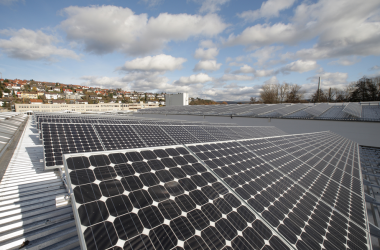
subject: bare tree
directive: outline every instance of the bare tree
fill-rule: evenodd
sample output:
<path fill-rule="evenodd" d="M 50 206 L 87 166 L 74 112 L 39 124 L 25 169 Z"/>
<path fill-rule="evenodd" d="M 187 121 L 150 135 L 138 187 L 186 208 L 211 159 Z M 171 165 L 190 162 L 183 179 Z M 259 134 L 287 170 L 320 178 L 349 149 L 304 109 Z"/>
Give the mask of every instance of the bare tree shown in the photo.
<path fill-rule="evenodd" d="M 294 103 L 299 102 L 304 98 L 304 91 L 301 90 L 301 86 L 297 84 L 293 84 L 289 86 L 289 91 L 287 95 L 286 96 L 286 102 L 290 103 Z"/>
<path fill-rule="evenodd" d="M 275 84 L 267 83 L 263 85 L 262 85 L 260 93 L 260 98 L 262 102 L 267 103 L 277 103 L 278 101 L 279 84 Z"/>
<path fill-rule="evenodd" d="M 283 103 L 284 102 L 286 98 L 289 93 L 290 88 L 291 84 L 290 86 L 288 83 L 284 83 L 280 85 L 279 86 L 279 95 L 278 100 L 279 98 L 280 103 Z"/>
<path fill-rule="evenodd" d="M 257 102 L 256 97 L 251 97 L 250 100 L 249 104 L 253 104 Z"/>
<path fill-rule="evenodd" d="M 331 102 L 335 101 L 336 94 L 338 90 L 339 89 L 333 88 L 330 87 L 327 93 L 326 92 L 327 102 Z"/>
<path fill-rule="evenodd" d="M 347 97 L 346 91 L 345 90 L 337 89 L 336 94 L 336 98 L 334 99 L 338 102 L 345 102 L 347 101 L 346 97 Z"/>

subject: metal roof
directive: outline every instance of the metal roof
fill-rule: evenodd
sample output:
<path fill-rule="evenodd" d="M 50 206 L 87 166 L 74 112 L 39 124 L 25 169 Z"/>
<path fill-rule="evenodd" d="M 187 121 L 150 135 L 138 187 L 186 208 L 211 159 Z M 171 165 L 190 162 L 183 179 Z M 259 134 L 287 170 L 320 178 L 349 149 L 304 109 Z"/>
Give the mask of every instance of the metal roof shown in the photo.
<path fill-rule="evenodd" d="M 38 138 L 38 131 L 29 119 L 8 167 L 0 184 L 0 249 L 79 249 L 79 243 L 71 205 L 66 202 L 65 198 L 67 191 L 58 171 L 43 171 L 43 152 L 42 145 Z"/>

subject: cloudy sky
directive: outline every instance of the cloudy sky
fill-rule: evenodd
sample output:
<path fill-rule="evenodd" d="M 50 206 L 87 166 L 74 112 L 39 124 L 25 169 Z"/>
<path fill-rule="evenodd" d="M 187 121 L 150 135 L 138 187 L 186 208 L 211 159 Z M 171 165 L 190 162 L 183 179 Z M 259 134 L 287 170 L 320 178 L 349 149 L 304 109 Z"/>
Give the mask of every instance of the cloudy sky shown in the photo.
<path fill-rule="evenodd" d="M 0 0 L 0 71 L 4 78 L 31 79 L 129 90 L 173 93 L 189 92 L 191 96 L 219 100 L 231 100 L 247 101 L 250 96 L 258 96 L 260 85 L 267 82 L 280 83 L 286 82 L 300 84 L 308 94 L 315 89 L 318 77 L 322 78 L 323 87 L 341 87 L 364 76 L 380 75 L 380 1 L 340 0 L 269 0 L 260 2 L 249 0 L 196 0 L 80 1 Z"/>

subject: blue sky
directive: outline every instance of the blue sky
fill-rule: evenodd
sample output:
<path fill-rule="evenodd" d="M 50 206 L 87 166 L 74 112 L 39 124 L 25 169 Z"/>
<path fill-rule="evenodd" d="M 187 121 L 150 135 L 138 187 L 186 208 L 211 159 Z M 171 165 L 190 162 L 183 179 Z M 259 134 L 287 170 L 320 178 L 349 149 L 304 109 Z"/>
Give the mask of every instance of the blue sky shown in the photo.
<path fill-rule="evenodd" d="M 4 78 L 31 79 L 130 90 L 173 93 L 189 92 L 191 96 L 216 100 L 245 101 L 251 96 L 259 96 L 260 86 L 265 83 L 291 83 L 300 84 L 307 95 L 316 89 L 318 76 L 322 77 L 322 87 L 344 88 L 347 84 L 364 76 L 380 76 L 380 1 L 336 0 L 305 1 L 295 0 L 270 0 L 261 2 L 248 0 L 195 0 L 83 1 L 0 0 L 0 70 Z"/>

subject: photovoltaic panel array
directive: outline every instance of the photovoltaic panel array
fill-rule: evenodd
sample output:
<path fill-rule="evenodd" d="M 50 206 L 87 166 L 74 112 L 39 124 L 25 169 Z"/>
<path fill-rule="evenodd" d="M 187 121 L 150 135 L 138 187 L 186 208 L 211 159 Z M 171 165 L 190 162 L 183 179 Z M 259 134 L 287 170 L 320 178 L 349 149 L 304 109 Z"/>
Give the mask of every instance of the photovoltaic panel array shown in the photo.
<path fill-rule="evenodd" d="M 62 154 L 69 153 L 75 153 L 97 151 L 101 151 L 105 150 L 103 147 L 101 142 L 92 125 L 90 124 L 43 124 L 43 138 L 44 158 L 45 168 L 52 168 L 63 165 Z"/>
<path fill-rule="evenodd" d="M 345 112 L 356 117 L 361 117 L 362 109 L 362 105 L 355 103 L 349 103 L 343 110 L 343 112 Z"/>
<path fill-rule="evenodd" d="M 162 249 L 266 249 L 290 249 L 286 241 L 273 230 L 269 225 L 256 215 L 202 164 L 184 146 L 169 146 L 171 147 L 149 148 L 138 150 L 124 150 L 69 155 L 65 155 L 65 168 L 72 191 L 72 202 L 82 249 L 137 249 L 141 250 Z"/>
<path fill-rule="evenodd" d="M 88 244 L 97 244 L 98 237 L 94 237 L 93 232 L 112 232 L 116 238 L 106 247 L 117 245 L 126 249 L 137 249 L 145 244 L 161 249 L 163 243 L 152 234 L 152 227 L 146 230 L 143 220 L 164 222 L 157 225 L 165 239 L 177 240 L 177 249 L 209 249 L 220 249 L 228 246 L 234 249 L 339 249 L 369 249 L 367 221 L 362 188 L 357 144 L 330 132 L 317 133 L 221 142 L 220 141 L 155 148 L 149 148 L 111 152 L 97 152 L 80 155 L 67 155 L 66 172 L 70 175 L 74 190 L 75 205 L 78 212 L 77 222 L 84 234 L 84 241 Z M 169 193 L 168 199 L 173 201 L 179 208 L 188 207 L 200 210 L 208 217 L 202 206 L 214 205 L 221 214 L 223 221 L 211 221 L 207 225 L 216 229 L 198 232 L 194 221 L 205 216 L 189 217 L 190 211 L 183 210 L 178 216 L 189 219 L 179 226 L 179 221 L 173 222 L 166 217 L 149 190 L 157 184 L 161 193 Z M 109 196 L 104 195 L 110 188 L 116 189 L 114 196 L 123 194 L 129 198 L 128 203 L 137 204 L 142 200 L 148 205 L 157 208 L 147 209 L 151 216 L 142 215 L 138 207 L 130 204 L 130 209 L 124 209 L 125 213 L 133 213 L 133 219 L 119 219 L 115 225 L 115 216 L 96 220 L 98 224 L 82 224 L 89 221 L 94 207 L 106 215 L 111 214 L 108 205 Z M 139 198 L 131 196 L 124 183 L 134 183 L 122 179 L 127 177 L 119 174 L 122 171 L 139 179 L 142 184 L 133 185 L 145 191 L 143 197 Z M 131 225 L 139 219 L 141 226 L 135 229 L 134 239 L 126 239 L 120 225 Z M 122 183 L 106 186 L 98 173 L 105 173 L 111 171 L 112 179 Z M 222 237 L 213 237 L 212 242 L 226 242 L 219 247 L 211 246 L 205 237 L 209 234 L 219 232 Z M 90 200 L 84 201 L 88 191 L 82 191 L 81 185 L 88 190 L 97 190 Z M 197 204 L 203 195 L 207 197 L 208 203 Z M 172 193 L 174 186 L 183 188 L 178 194 Z M 188 200 L 178 198 L 188 194 L 196 207 Z M 72 181 L 83 177 L 91 181 L 79 182 Z M 195 227 L 194 233 L 188 233 L 188 227 Z M 231 212 L 236 212 L 243 218 L 232 216 Z M 189 237 L 180 238 L 181 230 Z M 106 205 L 94 204 L 100 200 Z M 115 239 L 121 236 L 125 238 L 120 241 Z M 94 203 L 87 209 L 86 203 Z M 207 182 L 215 191 L 211 192 Z M 122 169 L 116 164 L 124 164 Z M 124 160 L 112 160 L 113 157 Z M 78 163 L 79 168 L 72 166 Z"/>
<path fill-rule="evenodd" d="M 332 106 L 329 105 L 324 103 L 319 103 L 321 104 L 318 104 L 309 108 L 304 110 L 306 112 L 314 116 L 318 116 L 322 114 L 324 112 L 331 108 Z"/>
<path fill-rule="evenodd" d="M 171 125 L 162 126 L 152 125 L 102 124 L 77 123 L 41 123 L 41 136 L 43 143 L 45 169 L 62 167 L 62 153 L 71 153 L 90 152 L 108 150 L 124 149 L 172 145 L 201 142 L 218 141 L 219 139 L 215 137 L 204 129 L 207 126 Z M 209 126 L 225 134 L 225 138 L 233 138 L 233 131 L 239 131 L 240 128 L 249 129 L 251 132 L 250 136 L 246 135 L 245 138 L 265 137 L 265 133 L 280 134 L 286 134 L 274 127 L 243 127 L 233 126 L 230 128 Z M 178 130 L 182 133 L 177 132 L 174 130 Z M 243 138 L 240 135 L 239 139 Z"/>
<path fill-rule="evenodd" d="M 184 106 L 155 108 L 139 110 L 138 113 L 142 114 L 179 115 L 177 114 L 186 115 L 213 116 L 253 117 L 260 117 L 294 119 L 312 119 L 335 120 L 377 121 L 380 121 L 380 106 L 376 103 L 317 103 L 315 104 L 309 103 L 303 104 L 279 104 L 275 105 L 271 104 L 239 104 L 217 105 L 194 105 Z M 335 109 L 330 113 L 330 109 Z"/>
<path fill-rule="evenodd" d="M 345 166 L 340 167 L 347 171 L 344 176 L 339 167 L 333 171 L 321 173 L 313 169 L 307 164 L 281 149 L 281 146 L 294 146 L 285 139 L 291 136 L 277 138 L 240 141 L 236 142 L 199 145 L 190 145 L 189 148 L 200 158 L 242 198 L 246 201 L 286 238 L 299 249 L 368 249 L 367 241 L 366 222 L 363 198 L 361 194 L 360 179 L 350 176 L 347 172 L 351 173 L 353 168 L 358 170 L 356 162 L 352 161 Z M 327 136 L 331 140 L 326 140 L 324 144 L 330 144 L 337 138 L 332 135 L 321 135 L 320 142 Z M 347 146 L 351 152 L 351 161 L 355 156 L 353 147 L 358 147 L 352 144 Z M 319 167 L 330 164 L 323 159 L 319 161 Z M 349 152 L 337 152 L 343 155 Z M 336 180 L 341 181 L 340 185 Z M 306 160 L 306 155 L 302 158 Z"/>

